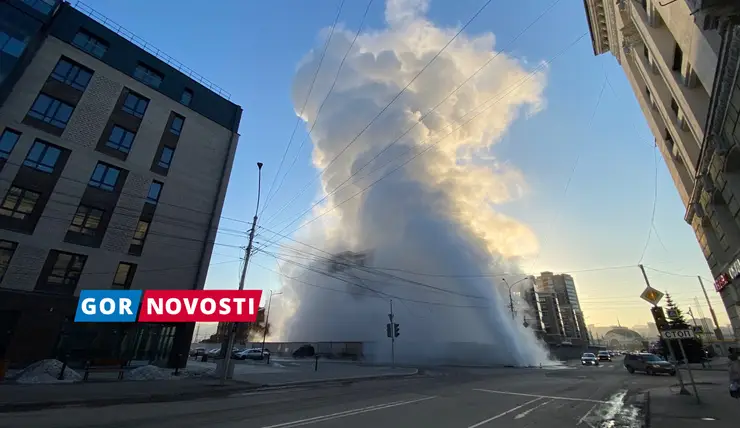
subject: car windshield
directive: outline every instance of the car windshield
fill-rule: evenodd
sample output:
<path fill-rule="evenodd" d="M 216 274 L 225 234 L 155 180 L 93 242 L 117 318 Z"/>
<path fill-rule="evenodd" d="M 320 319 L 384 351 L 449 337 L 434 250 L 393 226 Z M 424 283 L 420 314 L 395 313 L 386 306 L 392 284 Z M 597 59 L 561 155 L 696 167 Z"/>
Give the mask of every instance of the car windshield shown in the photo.
<path fill-rule="evenodd" d="M 662 358 L 656 355 L 648 355 L 644 357 L 644 360 L 649 361 L 657 362 L 661 361 L 665 361 Z"/>
<path fill-rule="evenodd" d="M 599 355 L 609 355 L 609 352 L 605 351 L 601 351 L 600 350 Z"/>
<path fill-rule="evenodd" d="M 583 354 L 582 358 L 594 358 L 595 356 L 594 354 L 590 353 L 586 353 L 584 354 Z"/>

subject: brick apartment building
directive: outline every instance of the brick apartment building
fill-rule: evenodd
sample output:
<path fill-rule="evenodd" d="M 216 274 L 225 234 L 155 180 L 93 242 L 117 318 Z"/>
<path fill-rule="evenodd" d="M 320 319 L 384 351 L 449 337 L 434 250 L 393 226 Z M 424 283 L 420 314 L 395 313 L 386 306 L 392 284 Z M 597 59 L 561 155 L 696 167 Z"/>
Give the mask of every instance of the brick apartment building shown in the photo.
<path fill-rule="evenodd" d="M 83 5 L 49 0 L 9 0 L 0 2 L 0 355 L 17 365 L 67 354 L 81 358 L 122 356 L 170 366 L 183 364 L 177 359 L 189 349 L 194 324 L 167 325 L 84 325 L 72 323 L 80 289 L 203 289 L 238 140 L 237 131 L 243 109 L 228 100 L 228 94 Z"/>

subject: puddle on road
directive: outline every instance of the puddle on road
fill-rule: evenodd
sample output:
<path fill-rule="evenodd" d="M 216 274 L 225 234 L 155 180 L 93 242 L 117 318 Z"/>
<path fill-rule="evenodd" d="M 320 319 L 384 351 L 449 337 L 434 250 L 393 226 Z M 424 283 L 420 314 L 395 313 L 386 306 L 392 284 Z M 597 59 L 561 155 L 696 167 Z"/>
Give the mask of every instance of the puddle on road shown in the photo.
<path fill-rule="evenodd" d="M 591 428 L 640 428 L 641 424 L 639 416 L 639 409 L 632 405 L 626 402 L 627 395 L 627 391 L 620 391 L 608 399 L 606 403 L 596 405 L 579 421 L 578 425 L 585 425 Z"/>

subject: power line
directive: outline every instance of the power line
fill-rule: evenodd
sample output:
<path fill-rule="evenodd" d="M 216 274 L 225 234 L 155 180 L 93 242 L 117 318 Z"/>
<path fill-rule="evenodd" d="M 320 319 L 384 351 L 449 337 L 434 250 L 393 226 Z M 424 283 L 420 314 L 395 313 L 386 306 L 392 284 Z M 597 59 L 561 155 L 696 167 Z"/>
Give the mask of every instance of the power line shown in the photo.
<path fill-rule="evenodd" d="M 288 233 L 291 234 L 302 228 L 307 226 L 345 203 L 363 193 L 384 179 L 396 172 L 415 159 L 429 151 L 446 138 L 472 121 L 494 105 L 493 104 L 480 111 L 451 131 L 433 143 L 429 144 L 425 148 L 365 187 L 351 196 L 335 205 L 330 209 L 313 218 L 299 227 Z M 543 63 L 538 67 L 526 78 L 519 82 L 519 85 L 512 87 L 504 96 L 510 93 L 537 73 L 537 70 L 545 67 L 551 63 L 585 37 L 589 33 L 584 33 L 575 40 L 565 49 L 549 60 Z M 281 229 L 281 233 L 297 221 L 304 215 L 309 212 L 321 202 L 317 202 Z M 477 108 L 490 102 L 495 96 L 480 104 Z M 474 108 L 471 112 L 476 110 Z"/>
<path fill-rule="evenodd" d="M 302 141 L 291 163 L 274 192 L 273 197 L 278 194 L 285 180 L 296 163 L 301 151 L 305 144 L 309 139 L 319 119 L 321 113 L 325 104 L 333 92 L 342 69 L 347 58 L 354 46 L 364 26 L 365 21 L 371 6 L 375 0 L 369 0 L 356 33 L 341 61 L 326 96 L 323 100 L 318 109 L 312 124 L 307 134 Z M 285 206 L 276 212 L 268 221 L 273 218 L 283 210 Z M 267 202 L 263 211 L 267 208 Z"/>
<path fill-rule="evenodd" d="M 203 211 L 186 206 L 163 202 L 161 200 L 161 193 L 160 198 L 157 202 L 157 205 L 167 206 L 200 214 L 211 216 L 214 212 Z M 147 200 L 149 196 L 143 196 L 139 194 L 132 193 L 121 190 L 117 194 L 140 200 Z M 70 181 L 70 182 L 89 185 L 89 180 L 85 181 L 62 175 L 57 178 Z M 232 221 L 249 224 L 250 222 L 229 217 L 224 216 L 220 216 L 220 218 Z M 6 159 L 5 161 L 5 165 L 11 165 L 19 167 L 26 166 L 22 164 L 10 161 Z M 69 194 L 55 190 L 52 194 L 60 194 L 78 198 L 82 195 L 77 195 Z M 13 181 L 8 179 L 0 179 L 2 181 L 10 182 L 12 184 Z M 162 188 L 162 192 L 167 188 L 166 184 L 165 182 Z M 131 209 L 125 207 L 120 208 Z"/>
<path fill-rule="evenodd" d="M 274 176 L 271 184 L 268 190 L 265 204 L 259 215 L 261 215 L 267 207 L 272 199 L 271 194 L 272 189 L 279 175 L 288 152 L 292 144 L 295 135 L 302 118 L 304 112 L 309 100 L 322 65 L 330 44 L 331 39 L 333 35 L 344 5 L 345 0 L 341 0 L 334 21 L 332 25 L 318 64 L 309 87 L 309 89 L 302 107 L 297 118 L 288 143 L 282 156 L 277 170 Z"/>
<path fill-rule="evenodd" d="M 639 260 L 637 265 L 641 264 L 646 254 L 650 241 L 654 227 L 654 221 L 656 213 L 658 194 L 658 164 L 657 147 L 657 143 L 653 150 L 654 158 L 654 188 L 652 208 L 651 216 L 650 221 L 650 225 L 645 243 Z"/>
<path fill-rule="evenodd" d="M 418 78 L 457 38 L 493 0 L 487 0 L 473 15 L 457 32 L 415 75 L 391 100 L 388 104 L 379 111 L 364 128 L 343 147 L 335 157 L 331 159 L 325 167 L 311 180 L 306 185 L 293 200 L 305 192 L 315 181 L 321 177 L 336 160 L 360 138 L 379 117 L 383 115 L 391 105 L 403 95 L 406 91 Z M 271 217 L 268 221 L 272 220 Z"/>

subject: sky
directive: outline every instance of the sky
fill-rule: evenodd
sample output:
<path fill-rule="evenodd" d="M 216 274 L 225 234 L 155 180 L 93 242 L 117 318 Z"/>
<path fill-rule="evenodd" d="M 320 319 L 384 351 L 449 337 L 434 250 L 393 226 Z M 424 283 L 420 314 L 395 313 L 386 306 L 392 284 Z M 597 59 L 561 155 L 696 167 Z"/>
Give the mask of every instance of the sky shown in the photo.
<path fill-rule="evenodd" d="M 581 1 L 525 0 L 509 2 L 493 1 L 464 30 L 470 37 L 492 32 L 496 50 L 503 50 L 532 69 L 549 60 L 541 110 L 519 118 L 492 150 L 498 161 L 515 166 L 527 181 L 520 198 L 500 204 L 495 209 L 527 225 L 538 239 L 539 253 L 521 262 L 521 270 L 533 274 L 546 270 L 573 275 L 588 325 L 643 325 L 650 319 L 649 304 L 638 298 L 645 285 L 637 264 L 643 263 L 652 286 L 670 294 L 682 309 L 710 316 L 697 276 L 702 276 L 722 326 L 729 323 L 692 229 L 683 221 L 684 209 L 630 87 L 617 61 L 609 54 L 594 57 L 589 34 L 568 47 L 589 30 Z M 86 0 L 86 4 L 231 93 L 231 100 L 243 107 L 239 144 L 207 283 L 207 288 L 237 288 L 241 259 L 257 198 L 257 162 L 263 162 L 262 207 L 255 241 L 259 247 L 320 199 L 321 190 L 311 155 L 313 147 L 305 123 L 298 121 L 292 97 L 295 74 L 307 54 L 321 45 L 336 17 L 341 0 L 223 0 L 205 3 L 201 1 Z M 460 28 L 486 1 L 482 0 L 432 0 L 426 17 L 438 27 Z M 280 290 L 280 276 L 274 257 L 259 252 L 251 259 L 246 281 L 247 288 Z M 368 3 L 364 0 L 349 0 L 342 6 L 338 26 L 352 32 L 357 31 Z M 362 32 L 385 28 L 384 1 L 376 0 L 371 4 Z M 552 4 L 556 3 L 535 25 L 523 30 Z M 288 233 L 301 225 L 300 220 L 281 233 Z M 309 211 L 301 220 L 309 220 L 314 214 Z M 283 158 L 279 177 L 274 178 Z"/>

